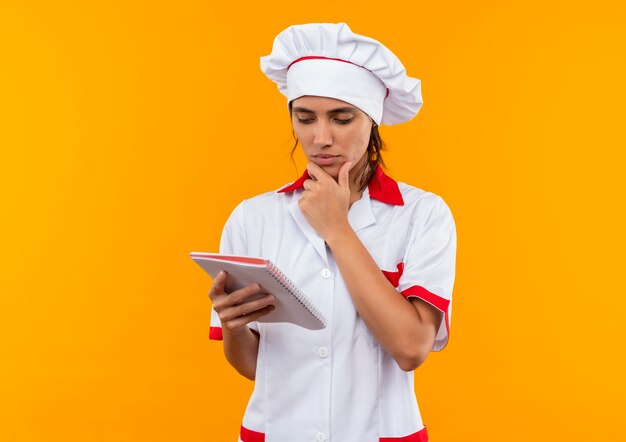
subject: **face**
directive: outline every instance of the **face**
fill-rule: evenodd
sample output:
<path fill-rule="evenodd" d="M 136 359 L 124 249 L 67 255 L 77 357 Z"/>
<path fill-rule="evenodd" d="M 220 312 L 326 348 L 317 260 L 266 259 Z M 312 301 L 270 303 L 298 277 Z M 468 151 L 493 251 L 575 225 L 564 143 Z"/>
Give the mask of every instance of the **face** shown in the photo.
<path fill-rule="evenodd" d="M 373 122 L 370 117 L 359 109 L 346 102 L 328 97 L 306 96 L 293 100 L 292 105 L 292 122 L 295 133 L 309 162 L 315 163 L 336 180 L 342 164 L 352 161 L 351 177 L 357 176 L 367 163 L 367 157 L 366 153 Z"/>

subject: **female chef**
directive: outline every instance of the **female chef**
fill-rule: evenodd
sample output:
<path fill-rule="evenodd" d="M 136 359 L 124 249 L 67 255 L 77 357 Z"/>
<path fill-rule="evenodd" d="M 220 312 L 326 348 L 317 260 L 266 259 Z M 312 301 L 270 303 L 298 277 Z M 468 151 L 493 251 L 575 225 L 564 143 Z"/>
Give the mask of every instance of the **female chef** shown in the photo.
<path fill-rule="evenodd" d="M 390 441 L 421 442 L 429 440 L 414 395 L 413 372 L 432 350 L 441 350 L 447 343 L 451 309 L 450 303 L 454 278 L 456 239 L 454 221 L 446 204 L 439 196 L 391 179 L 381 168 L 379 124 L 397 124 L 414 118 L 421 106 L 420 80 L 408 77 L 399 59 L 378 41 L 353 33 L 346 24 L 308 24 L 289 27 L 276 37 L 271 54 L 261 59 L 261 68 L 287 98 L 294 132 L 309 164 L 301 178 L 286 187 L 245 200 L 236 207 L 224 227 L 220 253 L 257 256 L 271 260 L 295 282 L 329 320 L 326 329 L 313 331 L 290 324 L 256 322 L 274 308 L 272 294 L 244 303 L 261 289 L 255 284 L 228 294 L 224 293 L 225 273 L 218 275 L 209 294 L 213 304 L 210 338 L 223 340 L 225 356 L 237 371 L 256 383 L 241 425 L 240 442 L 301 442 L 308 441 L 365 442 Z"/>

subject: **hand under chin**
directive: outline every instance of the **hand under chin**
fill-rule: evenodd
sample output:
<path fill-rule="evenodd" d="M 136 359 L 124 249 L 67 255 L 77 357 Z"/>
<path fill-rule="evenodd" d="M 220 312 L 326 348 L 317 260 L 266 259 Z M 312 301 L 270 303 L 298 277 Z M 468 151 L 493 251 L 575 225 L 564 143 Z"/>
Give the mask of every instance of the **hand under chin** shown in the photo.
<path fill-rule="evenodd" d="M 342 165 L 341 163 L 340 165 L 336 165 L 320 166 L 324 171 L 336 181 L 338 180 L 338 175 Z"/>

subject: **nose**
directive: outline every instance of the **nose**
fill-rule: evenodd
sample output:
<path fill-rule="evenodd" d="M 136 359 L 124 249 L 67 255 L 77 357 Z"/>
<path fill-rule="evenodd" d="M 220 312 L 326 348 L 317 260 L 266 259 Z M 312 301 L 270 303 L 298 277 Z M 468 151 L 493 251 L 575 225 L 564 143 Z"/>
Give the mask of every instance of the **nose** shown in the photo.
<path fill-rule="evenodd" d="M 318 147 L 331 146 L 333 141 L 332 134 L 330 125 L 326 122 L 320 119 L 315 125 L 314 130 L 314 144 Z"/>

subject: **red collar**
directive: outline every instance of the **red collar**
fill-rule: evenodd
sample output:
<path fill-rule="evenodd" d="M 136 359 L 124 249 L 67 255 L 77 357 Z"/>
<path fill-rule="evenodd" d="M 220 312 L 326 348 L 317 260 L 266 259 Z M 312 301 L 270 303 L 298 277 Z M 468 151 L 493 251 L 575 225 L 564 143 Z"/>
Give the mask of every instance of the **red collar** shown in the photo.
<path fill-rule="evenodd" d="M 368 185 L 370 197 L 384 203 L 395 205 L 405 205 L 400 191 L 397 182 L 385 174 L 380 165 L 372 177 Z M 304 181 L 310 178 L 308 171 L 305 170 L 304 174 L 297 180 L 293 183 L 285 187 L 278 191 L 280 193 L 290 192 L 299 189 L 303 188 Z"/>

